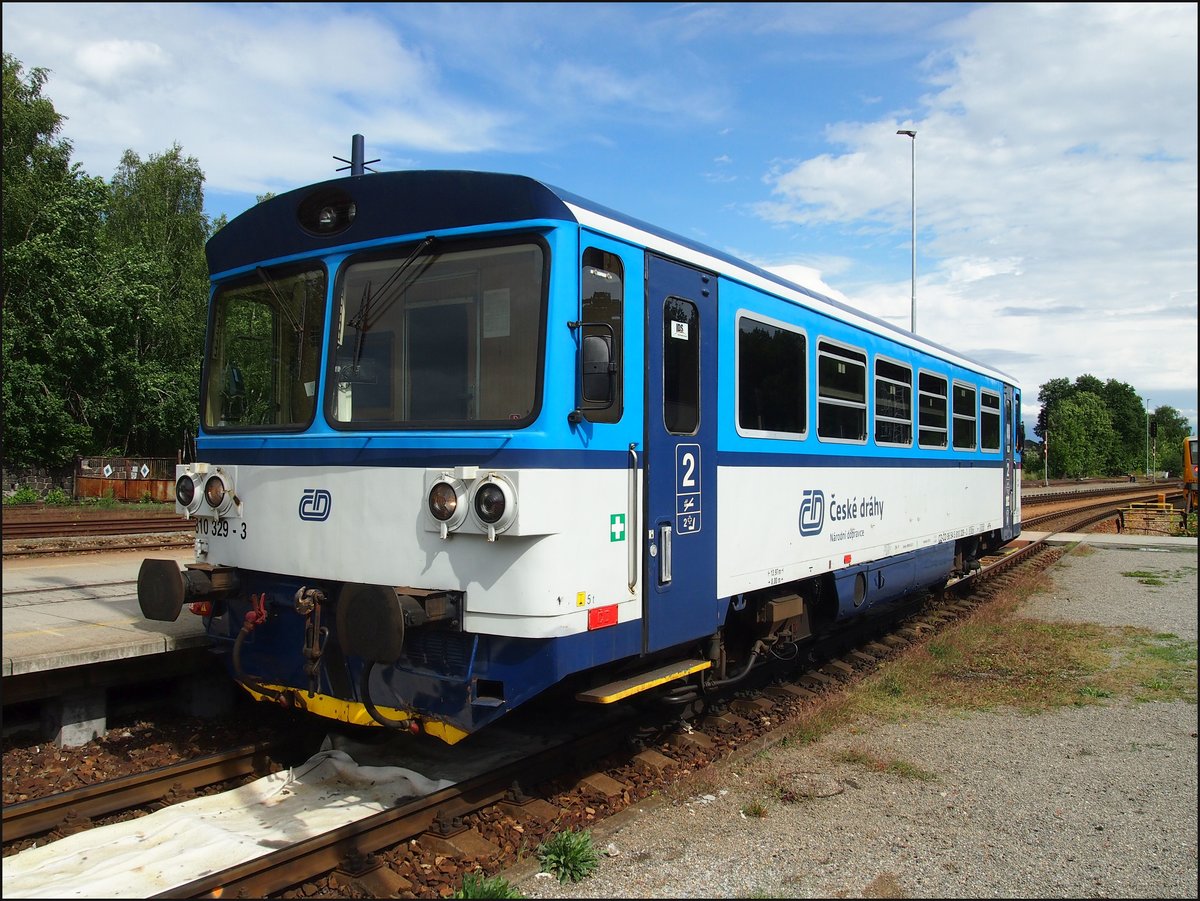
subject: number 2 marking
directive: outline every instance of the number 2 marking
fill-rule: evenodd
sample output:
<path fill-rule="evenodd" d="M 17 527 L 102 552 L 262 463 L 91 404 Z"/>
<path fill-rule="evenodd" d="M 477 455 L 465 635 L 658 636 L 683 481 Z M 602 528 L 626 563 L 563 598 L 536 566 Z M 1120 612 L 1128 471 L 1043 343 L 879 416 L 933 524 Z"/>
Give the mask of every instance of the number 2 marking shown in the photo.
<path fill-rule="evenodd" d="M 681 487 L 686 488 L 690 488 L 695 487 L 695 456 L 690 452 L 685 452 L 681 461 L 685 470 L 681 483 Z"/>

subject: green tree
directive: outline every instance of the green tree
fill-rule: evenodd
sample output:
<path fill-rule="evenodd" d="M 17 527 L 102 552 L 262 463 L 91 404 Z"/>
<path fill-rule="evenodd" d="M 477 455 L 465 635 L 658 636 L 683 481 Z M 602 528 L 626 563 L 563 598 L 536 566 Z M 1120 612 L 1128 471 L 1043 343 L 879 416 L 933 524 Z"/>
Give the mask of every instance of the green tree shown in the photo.
<path fill-rule="evenodd" d="M 88 177 L 70 161 L 71 144 L 56 137 L 63 121 L 41 92 L 47 73 L 37 68 L 25 74 L 16 58 L 3 54 L 3 231 L 3 350 L 4 458 L 9 463 L 59 465 L 70 462 L 76 454 L 91 450 L 91 424 L 105 415 L 93 402 L 100 385 L 96 373 L 104 363 L 108 329 L 105 319 L 106 287 L 98 235 L 108 198 L 102 181 Z"/>
<path fill-rule="evenodd" d="M 207 271 L 203 248 L 211 227 L 203 211 L 203 173 L 194 157 L 184 157 L 181 147 L 176 146 L 143 162 L 133 151 L 127 149 L 111 183 L 111 199 L 103 236 L 112 268 L 125 289 L 117 307 L 126 327 L 113 337 L 111 377 L 126 402 L 110 422 L 105 444 L 161 455 L 171 455 L 196 417 L 207 300 Z"/>
<path fill-rule="evenodd" d="M 1051 415 L 1059 402 L 1072 394 L 1073 389 L 1069 379 L 1065 378 L 1056 378 L 1045 383 L 1041 386 L 1038 397 L 1040 408 L 1034 431 L 1039 438 L 1044 439 Z"/>
<path fill-rule="evenodd" d="M 1114 435 L 1107 466 L 1107 475 L 1119 475 L 1140 472 L 1144 466 L 1144 449 L 1145 411 L 1141 398 L 1132 386 L 1111 378 L 1104 386 L 1102 395 L 1110 414 Z"/>
<path fill-rule="evenodd" d="M 55 465 L 70 462 L 76 455 L 109 452 L 172 456 L 185 432 L 194 430 L 207 296 L 207 274 L 203 248 L 210 229 L 203 211 L 203 175 L 194 159 L 184 157 L 178 145 L 144 162 L 127 151 L 110 187 L 70 163 L 71 145 L 57 136 L 63 121 L 43 92 L 46 70 L 24 71 L 20 62 L 4 53 L 3 84 L 3 346 L 4 460 L 16 464 Z"/>
<path fill-rule="evenodd" d="M 1083 390 L 1058 402 L 1050 418 L 1050 465 L 1052 477 L 1058 474 L 1076 478 L 1089 477 L 1101 473 L 1108 455 L 1112 437 L 1111 419 L 1102 398 L 1090 392 Z"/>
<path fill-rule="evenodd" d="M 60 194 L 63 184 L 76 180 L 70 162 L 72 147 L 68 141 L 57 137 L 63 121 L 50 100 L 41 93 L 47 78 L 47 69 L 35 68 L 25 72 L 20 62 L 5 52 L 3 58 L 2 201 L 3 205 L 3 242 L 5 247 L 11 247 L 49 228 L 46 203 Z"/>
<path fill-rule="evenodd" d="M 1104 383 L 1098 378 L 1090 374 L 1084 374 L 1077 377 L 1072 388 L 1073 393 L 1083 392 L 1085 391 L 1102 398 L 1104 393 Z"/>
<path fill-rule="evenodd" d="M 1156 437 L 1152 440 L 1154 456 L 1152 462 L 1152 468 L 1156 471 L 1165 471 L 1176 477 L 1181 476 L 1183 463 L 1183 440 L 1190 435 L 1190 424 L 1187 418 L 1169 405 L 1161 405 L 1152 414 L 1156 427 Z"/>

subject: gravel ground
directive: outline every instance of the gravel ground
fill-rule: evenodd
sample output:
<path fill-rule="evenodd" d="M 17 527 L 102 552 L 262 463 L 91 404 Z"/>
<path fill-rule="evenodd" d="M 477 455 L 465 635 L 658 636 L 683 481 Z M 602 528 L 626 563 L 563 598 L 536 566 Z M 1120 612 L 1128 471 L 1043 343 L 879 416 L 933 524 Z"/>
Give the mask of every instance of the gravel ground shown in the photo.
<path fill-rule="evenodd" d="M 1197 710 L 1195 704 L 1112 701 L 1107 705 L 1060 709 L 1036 716 L 1007 711 L 968 715 L 929 710 L 925 719 L 897 724 L 859 722 L 812 745 L 784 745 L 703 771 L 676 796 L 631 808 L 592 831 L 602 860 L 591 878 L 563 886 L 530 863 L 504 875 L 527 898 L 838 897 L 1197 898 Z M 1096 547 L 1064 558 L 1048 573 L 1055 585 L 1026 604 L 1023 615 L 1149 628 L 1195 640 L 1197 633 L 1197 550 Z M 848 749 L 912 767 L 905 777 L 845 762 Z M 1163 585 L 1145 585 L 1129 572 L 1155 573 Z M 757 802 L 767 815 L 747 816 L 744 811 Z"/>

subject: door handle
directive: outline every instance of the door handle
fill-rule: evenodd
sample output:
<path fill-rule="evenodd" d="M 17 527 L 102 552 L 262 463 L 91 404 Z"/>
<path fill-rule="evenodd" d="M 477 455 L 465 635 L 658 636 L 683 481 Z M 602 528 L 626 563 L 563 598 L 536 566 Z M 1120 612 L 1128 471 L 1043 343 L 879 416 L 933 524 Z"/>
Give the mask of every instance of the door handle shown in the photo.
<path fill-rule="evenodd" d="M 660 584 L 669 584 L 672 580 L 672 555 L 671 550 L 672 528 L 670 524 L 662 523 L 659 527 L 659 543 L 660 547 L 659 562 L 659 578 Z"/>

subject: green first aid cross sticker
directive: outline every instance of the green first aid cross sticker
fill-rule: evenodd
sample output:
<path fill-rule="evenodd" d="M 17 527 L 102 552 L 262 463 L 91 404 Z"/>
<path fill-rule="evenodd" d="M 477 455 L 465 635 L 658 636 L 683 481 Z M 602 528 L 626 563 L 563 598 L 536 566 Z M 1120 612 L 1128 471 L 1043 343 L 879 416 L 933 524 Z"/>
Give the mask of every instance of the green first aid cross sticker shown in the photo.
<path fill-rule="evenodd" d="M 610 542 L 619 542 L 625 540 L 625 514 L 610 514 Z"/>

